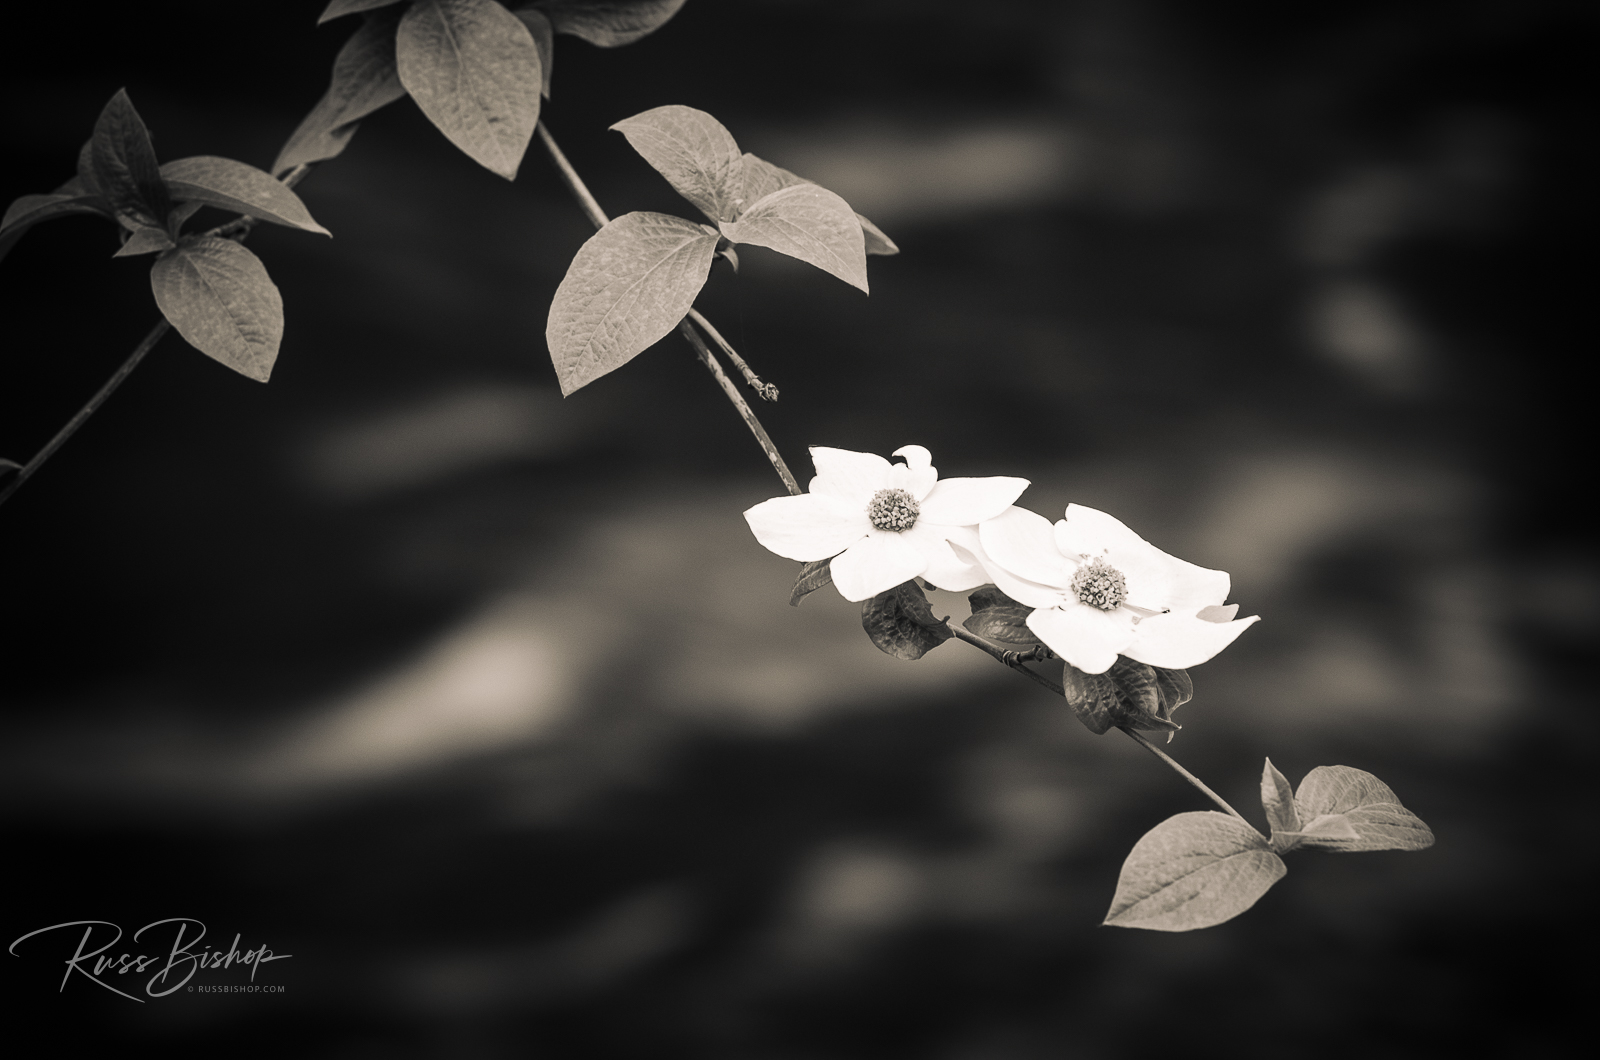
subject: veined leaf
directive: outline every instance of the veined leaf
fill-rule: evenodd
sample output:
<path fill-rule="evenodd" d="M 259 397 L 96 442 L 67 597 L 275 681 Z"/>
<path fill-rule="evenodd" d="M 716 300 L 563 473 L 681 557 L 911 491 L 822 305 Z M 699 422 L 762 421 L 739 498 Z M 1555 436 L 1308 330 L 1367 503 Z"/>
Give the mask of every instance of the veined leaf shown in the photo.
<path fill-rule="evenodd" d="M 282 299 L 263 265 L 253 253 L 232 240 L 203 236 L 163 254 L 152 267 L 151 279 L 156 301 L 163 314 L 191 345 L 236 371 L 258 381 L 267 382 L 273 367 L 283 331 Z"/>
<path fill-rule="evenodd" d="M 147 130 L 124 89 L 120 89 L 101 111 L 90 143 L 93 179 L 116 212 L 144 225 L 160 226 L 170 212 L 171 204 Z"/>
<path fill-rule="evenodd" d="M 58 194 L 21 196 L 9 206 L 0 225 L 0 261 L 4 258 L 10 248 L 34 224 L 59 216 L 81 213 L 94 213 L 111 218 L 112 214 L 110 204 L 98 196 L 90 194 L 74 195 Z"/>
<path fill-rule="evenodd" d="M 805 563 L 791 591 L 790 606 L 798 606 L 805 597 L 826 585 L 831 583 L 831 559 L 824 559 Z"/>
<path fill-rule="evenodd" d="M 331 233 L 314 221 L 300 198 L 288 187 L 264 171 L 235 160 L 212 156 L 196 156 L 167 163 L 159 169 L 175 201 L 196 202 L 219 207 L 271 222 L 326 235 Z"/>
<path fill-rule="evenodd" d="M 675 190 L 715 223 L 733 219 L 736 214 L 735 202 L 743 188 L 742 157 L 732 135 L 710 114 L 687 106 L 671 105 L 651 109 L 612 125 L 610 129 L 621 132 L 644 159 L 667 179 Z"/>
<path fill-rule="evenodd" d="M 887 654 L 907 660 L 918 659 L 953 636 L 945 623 L 934 616 L 924 593 L 914 582 L 905 582 L 864 602 L 862 617 L 863 628 L 876 647 Z"/>
<path fill-rule="evenodd" d="M 1286 777 L 1267 758 L 1265 762 L 1261 784 L 1261 799 L 1272 837 L 1270 843 L 1274 852 L 1281 854 L 1297 844 L 1292 836 L 1279 837 L 1283 833 L 1294 833 L 1300 830 L 1300 820 L 1295 803 L 1292 787 Z"/>
<path fill-rule="evenodd" d="M 792 185 L 813 183 L 746 151 L 743 157 L 744 183 L 740 211 L 773 192 Z M 872 222 L 859 213 L 854 213 L 863 230 L 865 253 L 869 255 L 893 255 L 899 253 L 897 245 Z"/>
<path fill-rule="evenodd" d="M 1027 615 L 1034 609 L 1005 598 L 1008 602 L 979 606 L 980 595 L 985 590 L 980 590 L 969 597 L 973 613 L 962 623 L 968 630 L 979 636 L 1005 643 L 1038 643 L 1038 638 L 1025 624 Z"/>
<path fill-rule="evenodd" d="M 365 20 L 340 50 L 334 62 L 329 89 L 291 135 L 272 166 L 271 173 L 279 176 L 296 166 L 338 156 L 354 135 L 359 120 L 407 94 L 397 71 L 395 40 L 402 10 L 397 7 Z"/>
<path fill-rule="evenodd" d="M 1114 898 L 1104 924 L 1173 932 L 1193 930 L 1225 922 L 1251 907 L 1287 870 L 1282 860 L 1268 849 L 1267 841 L 1248 825 L 1231 816 L 1214 811 L 1178 813 L 1141 837 L 1122 866 Z"/>
<path fill-rule="evenodd" d="M 1326 766 L 1313 769 L 1302 781 L 1295 798 L 1301 820 L 1313 821 L 1326 815 L 1342 815 L 1358 838 L 1350 838 L 1330 833 L 1312 834 L 1308 825 L 1301 841 L 1305 845 L 1347 852 L 1393 849 L 1420 850 L 1433 845 L 1434 837 L 1428 826 L 1403 806 L 1393 791 L 1372 774 L 1346 766 Z"/>
<path fill-rule="evenodd" d="M 76 179 L 82 184 L 84 192 L 105 197 L 105 192 L 94 173 L 93 158 L 93 136 L 81 146 L 77 161 L 77 174 Z M 63 193 L 59 188 L 57 193 Z"/>
<path fill-rule="evenodd" d="M 418 0 L 401 17 L 396 43 L 397 66 L 401 82 L 431 122 L 471 158 L 508 180 L 514 179 L 539 117 L 542 86 L 539 51 L 526 24 L 493 0 Z"/>
<path fill-rule="evenodd" d="M 661 213 L 635 212 L 611 221 L 580 247 L 556 293 L 548 316 L 547 341 L 564 396 L 618 368 L 666 335 L 687 313 L 707 279 L 718 237 L 706 226 Z"/>
<path fill-rule="evenodd" d="M 155 227 L 141 227 L 131 233 L 113 257 L 127 257 L 159 252 L 173 248 L 175 244 L 166 229 Z"/>
<path fill-rule="evenodd" d="M 554 30 L 547 16 L 535 7 L 525 7 L 511 11 L 527 26 L 539 52 L 542 86 L 541 90 L 544 98 L 550 98 L 553 72 L 554 44 L 553 40 Z"/>
<path fill-rule="evenodd" d="M 1115 724 L 1119 702 L 1116 688 L 1108 673 L 1089 674 L 1079 670 L 1070 663 L 1064 663 L 1062 684 L 1067 703 L 1079 720 L 1094 734 L 1102 735 Z"/>
<path fill-rule="evenodd" d="M 813 184 L 800 184 L 774 191 L 747 208 L 736 221 L 723 221 L 718 227 L 731 242 L 761 245 L 814 265 L 867 293 L 868 287 L 862 228 L 847 203 L 834 193 Z"/>
<path fill-rule="evenodd" d="M 547 15 L 556 32 L 573 35 L 599 47 L 615 47 L 631 43 L 653 32 L 674 16 L 686 0 L 545 0 L 536 6 Z"/>
<path fill-rule="evenodd" d="M 332 0 L 318 19 L 319 25 L 328 21 L 347 15 L 394 5 L 401 0 Z"/>

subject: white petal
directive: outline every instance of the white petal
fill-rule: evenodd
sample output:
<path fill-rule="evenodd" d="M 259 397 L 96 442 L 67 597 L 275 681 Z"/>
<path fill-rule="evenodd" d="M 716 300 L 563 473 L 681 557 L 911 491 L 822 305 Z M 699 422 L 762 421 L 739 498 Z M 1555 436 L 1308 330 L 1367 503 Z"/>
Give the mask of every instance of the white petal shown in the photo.
<path fill-rule="evenodd" d="M 928 569 L 921 575 L 936 587 L 954 591 L 968 591 L 990 581 L 990 576 L 977 560 L 976 553 L 980 548 L 975 530 L 969 527 L 937 527 L 921 522 L 901 537 L 921 552 L 928 561 Z M 966 559 L 960 556 L 950 547 L 953 541 L 965 545 Z"/>
<path fill-rule="evenodd" d="M 1137 624 L 1133 641 L 1121 652 L 1137 661 L 1164 668 L 1183 669 L 1208 661 L 1230 644 L 1249 626 L 1259 620 L 1259 616 L 1223 623 L 1208 621 L 1195 616 L 1170 613 L 1144 619 Z"/>
<path fill-rule="evenodd" d="M 1030 483 L 1026 479 L 1007 477 L 986 477 L 982 478 L 951 478 L 939 480 L 921 504 L 921 517 L 937 523 L 961 526 L 975 525 L 998 516 L 1011 506 Z"/>
<path fill-rule="evenodd" d="M 831 569 L 833 582 L 845 598 L 852 601 L 863 601 L 924 573 L 928 564 L 926 559 L 919 551 L 900 539 L 896 534 L 877 532 L 859 541 L 832 560 Z"/>
<path fill-rule="evenodd" d="M 863 510 L 873 494 L 889 485 L 891 464 L 878 455 L 817 446 L 812 446 L 810 451 L 817 473 L 809 485 L 810 492 L 829 494 L 861 506 Z"/>
<path fill-rule="evenodd" d="M 1066 518 L 1054 524 L 1055 542 L 1062 553 L 1067 556 L 1096 555 L 1113 550 L 1152 547 L 1123 523 L 1111 516 L 1098 510 L 1075 504 L 1069 504 L 1066 510 Z"/>
<path fill-rule="evenodd" d="M 925 447 L 918 445 L 908 445 L 895 450 L 892 455 L 904 457 L 906 465 L 913 470 L 931 468 L 931 452 Z"/>
<path fill-rule="evenodd" d="M 749 509 L 744 515 L 758 541 L 765 547 L 781 556 L 802 561 L 818 560 L 832 556 L 865 537 L 871 528 L 864 511 L 855 511 L 837 498 L 815 493 L 770 499 Z"/>
<path fill-rule="evenodd" d="M 1141 540 L 1136 547 L 1118 547 L 1109 550 L 1103 557 L 1108 564 L 1123 573 L 1126 581 L 1128 603 L 1154 611 L 1169 610 L 1173 593 L 1173 571 L 1163 553 Z"/>
<path fill-rule="evenodd" d="M 951 545 L 958 559 L 968 561 L 969 557 L 982 568 L 990 581 L 1009 597 L 1029 607 L 1054 607 L 1062 602 L 1061 593 L 1056 589 L 1018 578 L 991 560 L 979 546 L 964 546 L 962 542 L 952 540 Z"/>
<path fill-rule="evenodd" d="M 1052 650 L 1081 671 L 1092 674 L 1103 673 L 1111 667 L 1135 635 L 1131 615 L 1124 611 L 1105 612 L 1089 606 L 1073 603 L 1061 608 L 1039 609 L 1029 614 L 1025 623 Z"/>
<path fill-rule="evenodd" d="M 1197 613 L 1195 617 L 1211 622 L 1228 622 L 1234 619 L 1240 606 L 1236 603 L 1229 605 L 1214 605 L 1201 608 Z"/>
<path fill-rule="evenodd" d="M 1192 614 L 1204 607 L 1222 605 L 1231 590 L 1231 579 L 1227 572 L 1205 568 L 1156 550 L 1167 567 L 1172 582 L 1166 607 L 1179 614 Z"/>
<path fill-rule="evenodd" d="M 1076 564 L 1063 556 L 1057 548 L 1051 524 L 1044 518 L 1030 511 L 1016 507 L 1010 507 L 998 515 L 979 524 L 979 534 L 982 545 L 991 561 L 1017 577 L 1045 585 L 1064 587 L 1069 585 Z"/>

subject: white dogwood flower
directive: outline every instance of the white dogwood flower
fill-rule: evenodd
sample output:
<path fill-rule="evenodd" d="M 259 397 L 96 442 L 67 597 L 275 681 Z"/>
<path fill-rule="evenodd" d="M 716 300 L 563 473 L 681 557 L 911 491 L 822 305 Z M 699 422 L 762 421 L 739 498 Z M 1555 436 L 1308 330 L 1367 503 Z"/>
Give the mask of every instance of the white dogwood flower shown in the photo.
<path fill-rule="evenodd" d="M 1053 524 L 1037 514 L 1013 506 L 979 526 L 980 549 L 970 555 L 1008 596 L 1034 609 L 1025 622 L 1042 642 L 1076 668 L 1087 673 L 1104 673 L 1120 654 L 1154 667 L 1182 669 L 1208 661 L 1259 618 L 1231 620 L 1238 607 L 1222 607 L 1231 588 L 1228 573 L 1200 567 L 1164 553 L 1107 513 L 1075 504 L 1066 508 L 1066 518 Z"/>
<path fill-rule="evenodd" d="M 975 562 L 958 558 L 950 542 L 967 545 L 969 557 L 977 546 L 976 525 L 1005 511 L 1029 484 L 1025 479 L 1005 477 L 939 479 L 927 448 L 910 444 L 894 452 L 906 462 L 893 464 L 877 455 L 816 446 L 810 450 L 817 473 L 806 494 L 773 498 L 743 513 L 759 543 L 781 556 L 806 562 L 833 557 L 830 576 L 847 600 L 863 601 L 920 575 L 936 587 L 960 591 L 986 583 L 990 576 Z"/>

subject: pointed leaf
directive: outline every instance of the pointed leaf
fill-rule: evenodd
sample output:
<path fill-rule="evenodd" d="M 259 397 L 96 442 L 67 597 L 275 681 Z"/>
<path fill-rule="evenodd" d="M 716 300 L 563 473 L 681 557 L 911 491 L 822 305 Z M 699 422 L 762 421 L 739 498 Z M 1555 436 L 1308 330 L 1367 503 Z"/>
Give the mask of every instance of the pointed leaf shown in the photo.
<path fill-rule="evenodd" d="M 1119 702 L 1113 716 L 1114 724 L 1125 725 L 1135 729 L 1173 732 L 1181 727 L 1172 722 L 1161 696 L 1154 668 L 1124 656 L 1119 656 L 1107 673 L 1117 691 Z"/>
<path fill-rule="evenodd" d="M 169 215 L 166 224 L 166 230 L 176 238 L 177 234 L 181 232 L 182 226 L 205 204 L 197 200 L 178 204 Z"/>
<path fill-rule="evenodd" d="M 526 7 L 512 11 L 514 15 L 523 21 L 529 30 L 539 53 L 542 83 L 541 91 L 544 98 L 550 98 L 553 72 L 554 44 L 553 40 L 554 30 L 548 18 L 536 8 Z"/>
<path fill-rule="evenodd" d="M 564 396 L 623 365 L 671 331 L 687 313 L 707 278 L 718 237 L 706 226 L 661 213 L 635 212 L 609 222 L 580 248 L 555 295 L 547 325 L 547 340 Z"/>
<path fill-rule="evenodd" d="M 674 189 L 714 222 L 733 218 L 742 183 L 742 158 L 731 134 L 710 114 L 687 106 L 669 105 L 646 111 L 612 125 L 611 130 L 621 132 L 644 159 L 667 179 Z"/>
<path fill-rule="evenodd" d="M 77 174 L 76 178 L 82 185 L 86 193 L 105 197 L 105 192 L 94 172 L 93 157 L 93 136 L 81 146 L 77 161 Z"/>
<path fill-rule="evenodd" d="M 736 243 L 752 243 L 773 249 L 811 264 L 864 291 L 868 291 L 863 231 L 851 208 L 841 197 L 814 184 L 800 184 L 773 192 L 747 208 L 738 221 L 724 221 L 719 225 L 725 237 Z"/>
<path fill-rule="evenodd" d="M 1343 815 L 1359 838 L 1353 839 L 1307 834 L 1302 840 L 1305 845 L 1346 852 L 1356 852 L 1391 849 L 1420 850 L 1433 845 L 1434 837 L 1427 825 L 1403 806 L 1390 788 L 1372 774 L 1346 766 L 1316 767 L 1303 780 L 1296 794 L 1296 801 L 1301 820 L 1314 820 L 1325 815 Z"/>
<path fill-rule="evenodd" d="M 614 47 L 629 44 L 653 32 L 670 19 L 683 5 L 686 0 L 545 0 L 537 5 L 549 18 L 556 32 L 573 35 L 599 47 Z"/>
<path fill-rule="evenodd" d="M 196 156 L 167 163 L 159 169 L 174 199 L 179 202 L 196 202 L 219 207 L 278 224 L 326 235 L 331 233 L 314 221 L 300 198 L 288 187 L 264 171 L 235 160 L 212 156 Z"/>
<path fill-rule="evenodd" d="M 152 287 L 161 312 L 191 345 L 245 376 L 265 383 L 269 379 L 283 331 L 282 298 L 257 257 L 234 241 L 204 235 L 160 256 L 152 269 Z"/>
<path fill-rule="evenodd" d="M 173 248 L 175 244 L 165 229 L 154 227 L 141 227 L 130 234 L 113 257 L 126 257 L 159 252 Z"/>
<path fill-rule="evenodd" d="M 793 185 L 814 183 L 747 152 L 743 155 L 744 183 L 740 212 L 771 193 Z M 860 213 L 855 215 L 863 230 L 866 255 L 891 255 L 899 253 L 899 248 L 874 224 Z"/>
<path fill-rule="evenodd" d="M 1027 616 L 1033 609 L 1013 602 L 974 610 L 972 614 L 963 622 L 964 627 L 978 636 L 1005 643 L 1030 644 L 1039 643 L 1038 638 L 1025 624 Z"/>
<path fill-rule="evenodd" d="M 1314 819 L 1301 830 L 1293 833 L 1284 833 L 1298 837 L 1347 840 L 1356 840 L 1360 838 L 1348 817 L 1343 814 L 1324 814 Z"/>
<path fill-rule="evenodd" d="M 808 562 L 803 566 L 791 592 L 790 606 L 798 606 L 803 599 L 811 593 L 831 583 L 831 558 Z"/>
<path fill-rule="evenodd" d="M 319 25 L 328 21 L 347 15 L 394 5 L 401 0 L 332 0 L 318 19 Z"/>
<path fill-rule="evenodd" d="M 1114 723 L 1119 700 L 1116 688 L 1108 673 L 1088 674 L 1064 662 L 1062 682 L 1067 703 L 1079 720 L 1094 734 L 1101 735 L 1108 731 Z"/>
<path fill-rule="evenodd" d="M 1186 670 L 1153 667 L 1161 700 L 1162 716 L 1170 718 L 1173 711 L 1193 698 L 1193 684 Z"/>
<path fill-rule="evenodd" d="M 1300 819 L 1295 805 L 1292 787 L 1286 777 L 1267 758 L 1265 762 L 1261 784 L 1261 799 L 1268 822 L 1271 835 L 1270 845 L 1274 852 L 1281 854 L 1298 845 L 1297 837 L 1283 833 L 1297 833 L 1300 827 Z"/>
<path fill-rule="evenodd" d="M 148 132 L 124 89 L 119 89 L 103 109 L 96 123 L 90 149 L 94 179 L 117 213 L 143 225 L 160 226 L 171 210 L 171 201 L 162 178 Z"/>
<path fill-rule="evenodd" d="M 1123 864 L 1116 891 L 1104 924 L 1173 932 L 1193 930 L 1223 923 L 1250 908 L 1287 870 L 1282 860 L 1268 849 L 1266 840 L 1248 825 L 1231 816 L 1214 811 L 1181 813 L 1161 823 L 1140 839 Z"/>
<path fill-rule="evenodd" d="M 93 213 L 112 218 L 110 204 L 96 195 L 73 195 L 51 194 L 21 196 L 11 204 L 0 223 L 0 260 L 4 259 L 9 250 L 34 224 L 59 216 L 83 213 Z"/>
<path fill-rule="evenodd" d="M 341 49 L 334 62 L 329 88 L 288 139 L 270 169 L 277 176 L 297 166 L 339 156 L 355 133 L 359 120 L 407 94 L 398 74 L 395 42 L 402 9 L 395 8 L 366 19 Z"/>
<path fill-rule="evenodd" d="M 885 653 L 907 660 L 916 660 L 953 636 L 945 622 L 935 617 L 923 591 L 911 581 L 868 599 L 863 606 L 862 621 L 864 630 L 875 645 Z"/>
<path fill-rule="evenodd" d="M 419 0 L 402 15 L 395 45 L 400 80 L 429 120 L 470 157 L 505 179 L 514 179 L 538 120 L 543 82 L 538 49 L 526 24 L 493 0 Z"/>

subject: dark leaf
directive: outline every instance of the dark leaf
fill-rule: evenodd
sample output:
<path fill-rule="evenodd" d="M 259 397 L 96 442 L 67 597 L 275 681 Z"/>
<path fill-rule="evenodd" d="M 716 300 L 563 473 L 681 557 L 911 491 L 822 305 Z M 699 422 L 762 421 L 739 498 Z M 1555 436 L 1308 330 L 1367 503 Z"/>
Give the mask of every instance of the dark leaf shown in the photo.
<path fill-rule="evenodd" d="M 347 15 L 395 5 L 401 0 L 332 0 L 317 21 L 319 25 L 328 21 Z"/>
<path fill-rule="evenodd" d="M 430 121 L 470 157 L 505 179 L 514 179 L 538 120 L 543 82 L 538 48 L 526 24 L 493 0 L 418 0 L 401 17 L 396 43 L 397 66 L 401 82 Z"/>
<path fill-rule="evenodd" d="M 775 191 L 746 208 L 737 221 L 722 221 L 720 231 L 733 243 L 749 243 L 764 246 L 807 262 L 867 293 L 868 289 L 863 233 L 853 211 L 841 197 L 817 185 L 801 184 Z"/>
<path fill-rule="evenodd" d="M 692 306 L 709 273 L 718 239 L 709 227 L 664 213 L 634 212 L 611 221 L 581 247 L 556 292 L 548 317 L 547 341 L 564 396 L 623 365 L 671 331 Z"/>
<path fill-rule="evenodd" d="M 347 41 L 334 61 L 330 86 L 283 146 L 270 171 L 279 176 L 296 166 L 334 158 L 342 152 L 356 131 L 357 121 L 407 94 L 398 74 L 395 42 L 402 9 L 393 7 L 367 19 Z"/>
<path fill-rule="evenodd" d="M 112 218 L 110 204 L 96 195 L 73 195 L 51 194 L 47 195 L 25 195 L 14 201 L 7 210 L 0 224 L 0 261 L 4 258 L 10 248 L 34 224 L 56 217 L 70 214 L 93 213 Z"/>
<path fill-rule="evenodd" d="M 539 52 L 542 84 L 542 96 L 550 99 L 553 71 L 554 45 L 553 39 L 554 31 L 548 18 L 536 8 L 525 7 L 512 11 L 514 15 L 523 21 L 529 30 Z"/>
<path fill-rule="evenodd" d="M 1160 716 L 1170 719 L 1173 711 L 1191 699 L 1193 695 L 1193 684 L 1186 670 L 1153 667 L 1161 703 Z"/>
<path fill-rule="evenodd" d="M 175 244 L 164 228 L 150 227 L 141 227 L 131 233 L 113 257 L 127 257 L 159 252 L 173 248 Z"/>
<path fill-rule="evenodd" d="M 1062 682 L 1067 703 L 1081 722 L 1095 735 L 1105 734 L 1115 723 L 1119 699 L 1115 685 L 1108 674 L 1088 674 L 1065 662 Z"/>
<path fill-rule="evenodd" d="M 1174 731 L 1178 728 L 1163 709 L 1154 668 L 1123 656 L 1119 656 L 1108 673 L 1117 690 L 1119 702 L 1115 715 L 1115 724 L 1143 730 Z"/>
<path fill-rule="evenodd" d="M 614 124 L 610 129 L 621 132 L 644 159 L 667 179 L 676 191 L 716 223 L 735 217 L 735 203 L 742 187 L 742 158 L 731 134 L 710 114 L 687 106 L 672 105 L 655 108 Z"/>
<path fill-rule="evenodd" d="M 874 644 L 883 652 L 902 659 L 914 661 L 953 636 L 945 622 L 935 617 L 923 591 L 912 582 L 906 582 L 863 603 L 862 626 Z"/>
<path fill-rule="evenodd" d="M 182 227 L 205 204 L 197 200 L 178 204 L 169 215 L 166 226 L 167 231 L 176 238 Z"/>
<path fill-rule="evenodd" d="M 1287 872 L 1283 861 L 1269 850 L 1265 838 L 1236 817 L 1214 811 L 1181 813 L 1161 823 L 1140 839 L 1123 864 L 1113 901 L 1104 921 L 1106 925 L 1173 932 L 1199 929 L 1223 923 L 1248 909 Z"/>
<path fill-rule="evenodd" d="M 1033 609 L 1013 603 L 977 609 L 962 623 L 968 630 L 979 636 L 1004 643 L 1033 644 L 1039 643 L 1038 637 L 1026 626 L 1026 619 Z"/>
<path fill-rule="evenodd" d="M 981 587 L 968 595 L 969 605 L 973 612 L 995 607 L 1004 607 L 1021 608 L 1025 606 L 1007 595 L 993 585 Z"/>
<path fill-rule="evenodd" d="M 653 32 L 672 18 L 686 0 L 543 0 L 537 7 L 547 15 L 556 32 L 573 35 L 599 47 L 614 47 L 629 44 Z"/>
<path fill-rule="evenodd" d="M 86 193 L 105 197 L 105 193 L 94 173 L 93 156 L 93 136 L 81 146 L 77 161 L 77 173 L 76 178 L 82 185 Z"/>
<path fill-rule="evenodd" d="M 1297 844 L 1292 837 L 1280 837 L 1280 833 L 1294 833 L 1300 830 L 1300 820 L 1295 804 L 1292 787 L 1286 777 L 1267 758 L 1265 762 L 1261 784 L 1261 799 L 1272 837 L 1271 846 L 1275 853 L 1283 853 Z"/>
<path fill-rule="evenodd" d="M 102 111 L 97 121 L 91 143 L 92 172 L 96 183 L 117 214 L 124 216 L 139 224 L 159 227 L 170 212 L 172 204 L 161 175 L 147 129 L 132 104 L 125 90 L 119 89 Z"/>
<path fill-rule="evenodd" d="M 174 199 L 179 202 L 197 202 L 230 210 L 267 221 L 307 231 L 328 235 L 328 231 L 314 221 L 303 203 L 293 190 L 263 171 L 238 161 L 214 156 L 197 156 L 166 163 L 160 170 Z"/>
<path fill-rule="evenodd" d="M 774 191 L 795 185 L 814 183 L 748 152 L 743 155 L 744 187 L 739 208 L 740 212 Z M 857 212 L 855 216 L 862 227 L 866 255 L 896 255 L 900 250 L 876 225 Z"/>
<path fill-rule="evenodd" d="M 205 235 L 161 255 L 152 269 L 152 287 L 161 312 L 191 345 L 245 376 L 265 383 L 269 377 L 282 339 L 283 321 L 281 296 L 260 261 L 250 251 L 230 240 Z"/>
<path fill-rule="evenodd" d="M 791 592 L 790 606 L 798 606 L 806 596 L 831 583 L 831 558 L 807 562 L 803 566 Z"/>
<path fill-rule="evenodd" d="M 1403 806 L 1390 788 L 1370 773 L 1344 766 L 1326 766 L 1313 769 L 1303 780 L 1296 794 L 1296 803 L 1301 821 L 1314 821 L 1324 816 L 1342 816 L 1356 834 L 1354 838 L 1326 831 L 1313 835 L 1308 824 L 1303 834 L 1304 845 L 1346 852 L 1356 852 L 1391 849 L 1420 850 L 1433 845 L 1434 837 L 1427 825 Z"/>

